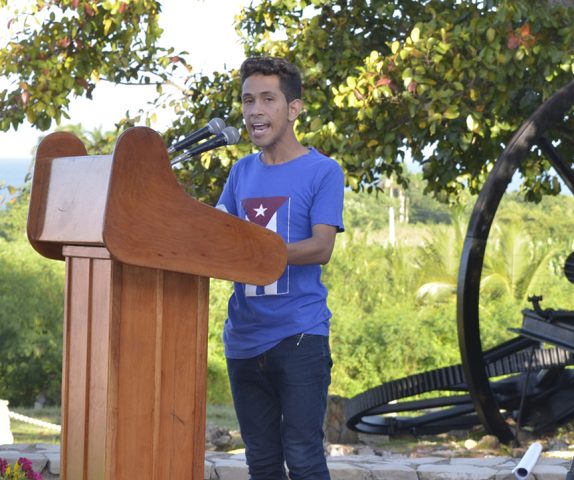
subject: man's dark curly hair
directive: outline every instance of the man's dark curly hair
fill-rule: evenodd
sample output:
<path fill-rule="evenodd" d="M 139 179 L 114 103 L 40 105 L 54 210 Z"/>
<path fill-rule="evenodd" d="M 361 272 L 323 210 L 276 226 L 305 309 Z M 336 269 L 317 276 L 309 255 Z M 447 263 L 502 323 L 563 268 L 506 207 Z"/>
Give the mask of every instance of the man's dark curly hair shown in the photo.
<path fill-rule="evenodd" d="M 296 99 L 301 99 L 302 95 L 302 85 L 300 72 L 296 67 L 283 58 L 260 56 L 247 58 L 242 64 L 240 70 L 240 76 L 242 85 L 248 77 L 255 74 L 270 75 L 277 75 L 280 80 L 280 88 L 286 98 L 288 103 Z"/>

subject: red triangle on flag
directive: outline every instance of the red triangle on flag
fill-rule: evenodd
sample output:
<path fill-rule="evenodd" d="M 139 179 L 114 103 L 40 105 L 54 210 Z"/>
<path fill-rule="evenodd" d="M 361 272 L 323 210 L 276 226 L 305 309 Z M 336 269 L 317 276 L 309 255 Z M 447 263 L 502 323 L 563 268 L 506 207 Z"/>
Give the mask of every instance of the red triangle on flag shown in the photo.
<path fill-rule="evenodd" d="M 264 227 L 266 227 L 270 220 L 279 208 L 287 201 L 288 197 L 283 196 L 281 197 L 274 197 L 252 198 L 242 200 L 242 206 L 249 220 L 250 221 Z"/>

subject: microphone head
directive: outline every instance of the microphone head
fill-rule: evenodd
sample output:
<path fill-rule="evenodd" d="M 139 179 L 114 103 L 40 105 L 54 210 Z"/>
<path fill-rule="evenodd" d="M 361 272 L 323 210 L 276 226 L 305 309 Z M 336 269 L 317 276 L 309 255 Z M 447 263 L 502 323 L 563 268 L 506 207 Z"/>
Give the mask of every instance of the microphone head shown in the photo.
<path fill-rule="evenodd" d="M 210 132 L 215 135 L 219 134 L 225 127 L 226 125 L 224 121 L 220 118 L 215 117 L 209 121 L 207 125 Z"/>
<path fill-rule="evenodd" d="M 227 145 L 231 145 L 235 144 L 239 142 L 241 136 L 239 132 L 235 127 L 229 126 L 225 127 L 221 132 L 221 136 L 222 134 L 225 138 L 226 142 Z"/>

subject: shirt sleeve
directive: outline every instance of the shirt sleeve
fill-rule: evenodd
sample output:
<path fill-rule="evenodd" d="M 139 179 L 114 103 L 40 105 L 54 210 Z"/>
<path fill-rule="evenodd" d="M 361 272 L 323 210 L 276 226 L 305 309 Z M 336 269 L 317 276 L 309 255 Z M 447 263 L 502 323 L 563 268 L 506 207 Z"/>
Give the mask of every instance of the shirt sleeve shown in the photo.
<path fill-rule="evenodd" d="M 343 215 L 344 193 L 344 175 L 340 165 L 333 160 L 329 160 L 328 166 L 318 180 L 318 184 L 310 214 L 311 221 L 311 225 L 324 224 L 336 227 L 338 232 L 344 232 Z"/>
<path fill-rule="evenodd" d="M 232 168 L 224 186 L 223 190 L 219 199 L 217 203 L 216 208 L 226 212 L 227 213 L 237 216 L 238 214 L 237 206 L 235 196 L 234 188 L 235 168 Z"/>

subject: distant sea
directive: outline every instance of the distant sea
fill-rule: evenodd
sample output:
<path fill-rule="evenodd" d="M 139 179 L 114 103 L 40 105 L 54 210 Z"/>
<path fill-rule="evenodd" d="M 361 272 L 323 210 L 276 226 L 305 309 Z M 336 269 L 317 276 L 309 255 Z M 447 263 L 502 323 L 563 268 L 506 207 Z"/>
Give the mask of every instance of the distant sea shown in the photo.
<path fill-rule="evenodd" d="M 30 158 L 26 159 L 4 159 L 0 158 L 0 184 L 9 185 L 16 187 L 22 186 L 25 182 L 25 178 L 30 169 L 32 161 Z"/>

